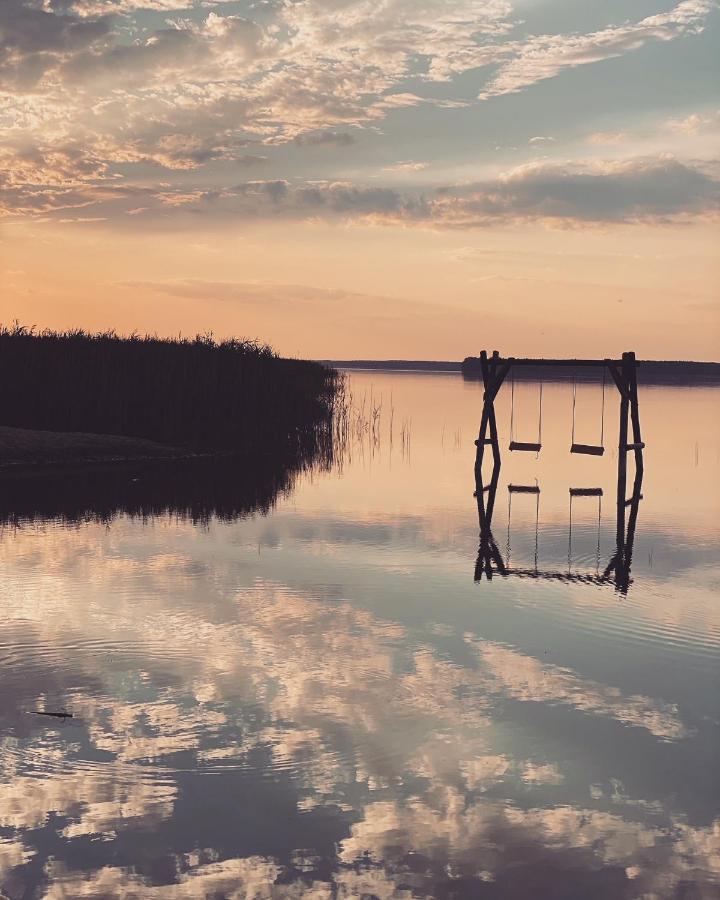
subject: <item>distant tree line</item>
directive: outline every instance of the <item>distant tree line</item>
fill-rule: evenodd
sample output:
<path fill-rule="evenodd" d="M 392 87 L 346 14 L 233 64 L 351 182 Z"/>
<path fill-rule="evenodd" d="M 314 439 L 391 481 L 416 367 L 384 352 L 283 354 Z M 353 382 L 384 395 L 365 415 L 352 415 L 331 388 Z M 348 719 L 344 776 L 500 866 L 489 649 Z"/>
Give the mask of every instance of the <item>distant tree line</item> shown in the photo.
<path fill-rule="evenodd" d="M 720 385 L 720 363 L 715 362 L 640 360 L 638 371 L 638 383 L 646 385 Z M 514 367 L 513 372 L 514 380 L 533 381 L 542 379 L 549 381 L 566 381 L 575 379 L 579 381 L 596 381 L 603 376 L 598 374 L 598 370 L 585 367 L 544 367 L 528 365 L 521 367 Z M 462 377 L 471 380 L 482 379 L 482 371 L 479 357 L 466 357 L 461 364 Z"/>

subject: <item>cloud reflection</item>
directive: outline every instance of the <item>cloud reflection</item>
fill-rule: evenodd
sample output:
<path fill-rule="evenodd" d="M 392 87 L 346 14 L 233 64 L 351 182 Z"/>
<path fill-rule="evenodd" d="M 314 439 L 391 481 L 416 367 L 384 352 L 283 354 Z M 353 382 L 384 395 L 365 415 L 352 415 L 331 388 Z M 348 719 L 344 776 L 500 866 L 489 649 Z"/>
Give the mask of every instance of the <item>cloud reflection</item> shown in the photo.
<path fill-rule="evenodd" d="M 690 824 L 671 810 L 626 804 L 628 819 L 601 796 L 588 806 L 567 804 L 568 763 L 503 734 L 502 709 L 507 702 L 562 707 L 581 730 L 587 716 L 642 730 L 655 744 L 680 742 L 691 735 L 676 706 L 585 677 L 581 672 L 542 662 L 520 649 L 468 632 L 449 650 L 455 632 L 439 623 L 422 633 L 342 600 L 322 601 L 315 593 L 246 575 L 235 544 L 224 546 L 187 525 L 177 525 L 173 552 L 158 553 L 151 531 L 121 522 L 110 534 L 93 524 L 74 531 L 17 534 L 14 552 L 5 550 L 9 586 L 23 578 L 24 593 L 9 593 L 0 634 L 5 648 L 22 638 L 23 653 L 11 653 L 16 680 L 43 655 L 58 661 L 60 696 L 77 716 L 72 731 L 36 721 L 1 750 L 0 827 L 7 830 L 0 854 L 9 877 L 23 878 L 33 854 L 47 853 L 37 831 L 61 840 L 53 860 L 45 858 L 44 897 L 343 897 L 448 896 L 460 884 L 476 896 L 522 897 L 529 869 L 546 872 L 546 898 L 564 880 L 621 898 L 668 893 L 686 880 L 705 886 L 717 882 L 718 826 Z M 262 844 L 252 848 L 233 835 L 234 815 L 243 815 L 241 777 L 277 785 L 308 837 L 293 834 L 293 854 Z M 135 871 L 99 853 L 85 871 L 77 870 L 77 845 L 89 837 L 117 846 L 126 834 L 156 833 L 166 864 L 162 877 L 140 868 Z M 234 811 L 211 823 L 201 804 L 193 808 L 192 823 L 180 809 L 189 790 L 205 798 L 213 778 Z M 312 817 L 333 809 L 329 860 L 311 828 Z M 203 835 L 212 825 L 225 847 L 205 847 Z M 77 584 L 84 584 L 84 606 L 77 604 Z M 621 746 L 627 728 L 615 728 Z M 39 695 L 23 700 L 38 706 Z"/>

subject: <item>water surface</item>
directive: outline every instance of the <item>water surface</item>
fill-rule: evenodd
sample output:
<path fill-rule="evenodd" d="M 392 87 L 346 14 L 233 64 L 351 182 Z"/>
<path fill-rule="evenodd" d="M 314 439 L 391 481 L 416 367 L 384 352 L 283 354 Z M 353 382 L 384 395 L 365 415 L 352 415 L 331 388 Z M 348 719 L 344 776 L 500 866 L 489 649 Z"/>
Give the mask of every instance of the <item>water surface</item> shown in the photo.
<path fill-rule="evenodd" d="M 719 896 L 720 605 L 718 601 L 720 433 L 717 388 L 644 388 L 640 395 L 646 465 L 626 590 L 601 577 L 616 550 L 617 400 L 607 393 L 603 458 L 569 456 L 571 387 L 545 384 L 541 456 L 504 453 L 491 530 L 505 566 L 554 577 L 477 577 L 479 534 L 473 467 L 481 388 L 454 375 L 357 373 L 350 378 L 356 409 L 349 446 L 334 466 L 291 474 L 261 473 L 240 489 L 224 471 L 202 503 L 204 486 L 190 473 L 183 488 L 141 473 L 118 474 L 110 488 L 65 479 L 65 493 L 19 484 L 3 486 L 0 596 L 0 888 L 7 897 L 311 898 L 707 898 Z M 599 437 L 599 387 L 579 386 L 576 440 L 593 444 Z M 516 439 L 536 439 L 538 385 L 515 386 Z M 504 448 L 509 436 L 508 390 L 497 401 Z M 569 487 L 601 487 L 603 497 L 575 497 L 570 511 Z M 540 495 L 509 495 L 507 484 L 538 484 Z M 74 718 L 62 721 L 30 714 L 38 710 L 69 710 Z"/>

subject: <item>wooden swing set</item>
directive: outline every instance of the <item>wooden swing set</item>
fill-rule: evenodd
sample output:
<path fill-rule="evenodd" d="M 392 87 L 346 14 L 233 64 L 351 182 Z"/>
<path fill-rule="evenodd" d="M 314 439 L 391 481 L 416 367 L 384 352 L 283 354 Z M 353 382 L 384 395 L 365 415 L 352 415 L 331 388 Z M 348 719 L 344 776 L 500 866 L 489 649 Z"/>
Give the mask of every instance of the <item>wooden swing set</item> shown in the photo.
<path fill-rule="evenodd" d="M 476 577 L 484 575 L 490 577 L 493 570 L 502 575 L 514 574 L 529 577 L 547 577 L 565 580 L 585 580 L 600 584 L 613 580 L 617 588 L 623 592 L 627 591 L 634 534 L 643 477 L 643 451 L 645 447 L 641 435 L 638 401 L 637 378 L 638 362 L 633 352 L 623 353 L 621 359 L 558 359 L 502 358 L 497 351 L 481 351 L 480 360 L 484 388 L 482 414 L 476 447 L 475 474 L 481 540 Z M 599 441 L 596 445 L 576 442 L 577 374 L 573 376 L 571 453 L 599 457 L 605 453 L 605 407 L 607 376 L 608 372 L 620 395 L 617 490 L 617 547 L 615 555 L 602 575 L 590 576 L 542 572 L 537 569 L 537 548 L 535 570 L 511 569 L 502 559 L 492 537 L 491 524 L 501 462 L 500 445 L 494 403 L 498 393 L 509 374 L 511 385 L 509 450 L 539 454 L 542 448 L 542 417 L 543 381 L 539 378 L 537 441 L 516 440 L 515 389 L 514 368 L 519 367 L 570 367 L 576 369 L 583 367 L 602 368 Z M 599 517 L 602 492 L 601 488 L 584 488 L 570 487 L 570 516 L 572 524 L 572 504 L 575 497 L 598 497 Z M 540 487 L 536 485 L 512 485 L 508 486 L 509 504 L 514 493 L 536 494 L 536 542 Z M 631 451 L 635 454 L 635 477 L 631 499 L 626 499 L 627 477 L 627 454 Z M 484 450 L 488 446 L 492 447 L 493 461 L 492 477 L 487 485 L 483 484 L 482 469 Z M 625 512 L 628 506 L 632 508 L 626 530 Z M 632 441 L 628 440 L 629 424 L 632 428 Z"/>
<path fill-rule="evenodd" d="M 638 403 L 637 376 L 638 363 L 633 352 L 622 353 L 622 359 L 558 359 L 502 358 L 496 350 L 490 355 L 483 349 L 480 359 L 484 387 L 483 404 L 476 452 L 476 474 L 481 468 L 485 447 L 491 445 L 495 462 L 500 462 L 500 449 L 494 402 L 508 374 L 511 378 L 510 435 L 509 450 L 540 453 L 542 446 L 542 415 L 543 381 L 539 381 L 537 442 L 515 440 L 515 387 L 514 370 L 518 367 L 571 367 L 576 369 L 582 367 L 603 368 L 599 444 L 578 443 L 575 438 L 577 397 L 577 377 L 573 381 L 571 453 L 595 456 L 604 455 L 606 380 L 609 373 L 620 394 L 620 410 L 618 478 L 623 480 L 624 491 L 627 467 L 626 453 L 633 450 L 637 469 L 642 470 L 644 445 L 641 435 Z M 632 442 L 628 441 L 628 415 L 632 428 Z"/>

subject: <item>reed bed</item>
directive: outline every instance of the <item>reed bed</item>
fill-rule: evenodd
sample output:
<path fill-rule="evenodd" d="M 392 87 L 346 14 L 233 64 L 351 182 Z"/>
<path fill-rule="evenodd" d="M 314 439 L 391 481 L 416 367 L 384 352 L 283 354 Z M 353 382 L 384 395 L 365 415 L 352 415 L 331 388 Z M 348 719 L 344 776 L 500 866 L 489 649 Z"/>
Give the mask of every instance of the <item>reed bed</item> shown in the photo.
<path fill-rule="evenodd" d="M 267 346 L 254 341 L 231 339 L 218 342 L 209 334 L 174 339 L 107 332 L 94 335 L 83 330 L 39 332 L 18 324 L 0 327 L 0 423 L 14 427 L 55 431 L 73 431 L 132 436 L 196 450 L 256 453 L 292 450 L 330 454 L 336 431 L 334 418 L 343 405 L 343 378 L 334 370 L 314 362 L 280 358 Z"/>

